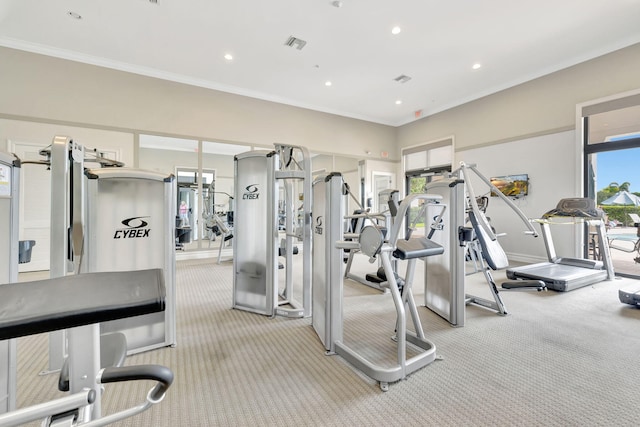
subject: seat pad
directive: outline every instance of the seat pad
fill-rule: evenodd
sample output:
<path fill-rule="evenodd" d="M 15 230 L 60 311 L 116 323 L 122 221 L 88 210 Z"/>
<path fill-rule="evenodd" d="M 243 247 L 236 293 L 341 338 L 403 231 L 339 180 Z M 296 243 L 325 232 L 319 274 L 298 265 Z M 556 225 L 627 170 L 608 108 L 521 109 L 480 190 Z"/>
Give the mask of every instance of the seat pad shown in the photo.
<path fill-rule="evenodd" d="M 30 282 L 15 283 L 0 285 L 0 340 L 40 333 L 157 312 L 164 310 L 166 293 L 162 268 L 136 271 L 88 273 Z"/>

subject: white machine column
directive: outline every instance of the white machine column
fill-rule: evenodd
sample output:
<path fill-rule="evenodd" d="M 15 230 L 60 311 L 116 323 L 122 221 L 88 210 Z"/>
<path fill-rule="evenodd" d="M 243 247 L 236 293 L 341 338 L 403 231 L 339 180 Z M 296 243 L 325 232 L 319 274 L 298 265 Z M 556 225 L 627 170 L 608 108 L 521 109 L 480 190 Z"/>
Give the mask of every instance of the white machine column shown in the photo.
<path fill-rule="evenodd" d="M 316 178 L 313 184 L 313 215 L 312 224 L 313 228 L 312 271 L 313 282 L 312 291 L 312 325 L 328 353 L 335 353 L 335 341 L 343 341 L 342 299 L 343 295 L 342 280 L 343 268 L 342 251 L 336 248 L 336 243 L 343 240 L 343 220 L 345 213 L 344 198 L 342 194 L 343 180 L 341 173 L 333 173 Z"/>
<path fill-rule="evenodd" d="M 235 166 L 235 195 L 233 265 L 234 270 L 233 283 L 233 308 L 273 316 L 277 306 L 277 275 L 278 261 L 277 257 L 278 233 L 277 221 L 275 166 L 279 160 L 276 151 L 256 150 L 236 155 L 234 160 Z"/>
<path fill-rule="evenodd" d="M 441 316 L 455 326 L 464 326 L 465 320 L 465 294 L 464 247 L 459 244 L 459 227 L 464 225 L 465 207 L 465 182 L 460 179 L 453 178 L 440 180 L 427 184 L 425 192 L 442 196 L 442 203 L 448 207 L 442 220 L 443 231 L 434 233 L 430 239 L 439 244 L 445 249 L 442 256 L 425 258 L 425 306 Z M 425 229 L 429 229 L 441 210 L 437 204 L 427 206 Z"/>
<path fill-rule="evenodd" d="M 20 161 L 14 156 L 0 151 L 0 236 L 4 236 L 0 240 L 0 285 L 10 283 L 17 282 L 18 270 L 18 245 L 19 191 Z M 16 401 L 16 339 L 0 341 L 0 413 L 4 413 L 15 409 Z"/>
<path fill-rule="evenodd" d="M 128 168 L 103 168 L 86 171 L 86 196 L 85 201 L 86 229 L 83 258 L 80 262 L 82 272 L 105 272 L 139 270 L 157 268 L 163 269 L 166 291 L 166 311 L 101 323 L 101 333 L 121 332 L 126 336 L 128 355 L 156 348 L 176 345 L 175 237 L 176 188 L 174 175 Z"/>

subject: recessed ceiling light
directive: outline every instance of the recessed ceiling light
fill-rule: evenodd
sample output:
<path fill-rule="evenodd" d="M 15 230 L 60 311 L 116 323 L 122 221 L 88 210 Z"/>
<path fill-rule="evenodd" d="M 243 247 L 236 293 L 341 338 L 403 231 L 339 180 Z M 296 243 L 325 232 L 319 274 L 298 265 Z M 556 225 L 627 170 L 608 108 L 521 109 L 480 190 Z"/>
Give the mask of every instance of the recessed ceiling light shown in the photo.
<path fill-rule="evenodd" d="M 68 11 L 67 14 L 69 16 L 73 18 L 78 20 L 82 19 L 82 17 L 81 15 L 77 13 L 72 11 Z"/>
<path fill-rule="evenodd" d="M 400 105 L 402 104 L 402 100 L 396 100 L 395 103 L 396 105 Z"/>
<path fill-rule="evenodd" d="M 326 81 L 325 84 L 325 86 L 332 86 L 332 82 L 330 81 Z"/>
<path fill-rule="evenodd" d="M 479 63 L 475 63 L 474 65 L 473 63 L 472 69 L 476 70 L 482 67 L 483 66 Z"/>
<path fill-rule="evenodd" d="M 401 32 L 401 28 L 398 26 L 396 26 L 392 28 L 391 33 L 394 35 L 396 35 L 400 33 Z"/>
<path fill-rule="evenodd" d="M 230 54 L 228 53 L 224 55 L 224 59 L 228 61 L 229 61 L 233 60 L 233 56 Z"/>

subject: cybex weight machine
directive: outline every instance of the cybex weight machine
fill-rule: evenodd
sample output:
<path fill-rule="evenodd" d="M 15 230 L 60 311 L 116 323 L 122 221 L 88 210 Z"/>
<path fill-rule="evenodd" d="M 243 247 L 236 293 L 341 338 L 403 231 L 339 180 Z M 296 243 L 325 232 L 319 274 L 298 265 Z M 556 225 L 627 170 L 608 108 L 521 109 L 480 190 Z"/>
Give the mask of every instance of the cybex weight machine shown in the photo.
<path fill-rule="evenodd" d="M 478 205 L 471 181 L 471 171 L 488 186 L 512 209 L 525 225 L 530 235 L 538 235 L 524 214 L 485 177 L 474 166 L 461 162 L 459 169 L 453 172 L 451 177 L 428 183 L 425 190 L 428 194 L 436 194 L 442 196 L 442 202 L 448 207 L 446 216 L 438 216 L 434 206 L 428 207 L 426 226 L 440 225 L 442 232 L 434 234 L 433 239 L 445 248 L 443 256 L 425 259 L 425 306 L 445 319 L 454 326 L 465 326 L 465 306 L 472 304 L 493 310 L 502 315 L 507 315 L 507 310 L 490 271 L 508 267 L 508 260 L 484 214 Z M 491 301 L 465 292 L 465 264 L 468 253 L 480 264 L 492 297 Z M 521 288 L 545 289 L 544 283 L 538 280 L 508 282 L 501 286 L 506 289 Z"/>
<path fill-rule="evenodd" d="M 161 268 L 165 273 L 164 281 L 166 288 L 166 310 L 103 324 L 102 333 L 118 331 L 126 336 L 127 353 L 131 354 L 160 347 L 175 345 L 175 251 L 174 242 L 175 184 L 173 175 L 126 168 L 119 162 L 104 158 L 65 136 L 56 136 L 50 146 L 40 152 L 48 158 L 37 163 L 48 166 L 51 171 L 51 203 L 50 278 L 64 277 L 71 273 L 134 270 Z M 50 332 L 49 347 L 49 365 L 46 372 L 56 372 L 64 365 L 69 343 L 64 329 Z M 104 168 L 86 169 L 88 163 L 99 163 Z M 82 346 L 82 338 L 76 341 Z"/>
<path fill-rule="evenodd" d="M 357 242 L 347 242 L 343 240 L 345 193 L 343 179 L 339 173 L 332 173 L 314 180 L 313 194 L 314 200 L 313 222 L 314 228 L 313 262 L 313 315 L 312 324 L 328 354 L 338 354 L 368 376 L 378 381 L 383 392 L 388 390 L 388 384 L 403 379 L 409 374 L 436 360 L 435 345 L 425 338 L 412 292 L 412 284 L 416 261 L 422 258 L 443 253 L 443 247 L 424 237 L 406 240 L 400 236 L 406 213 L 414 200 L 422 200 L 426 203 L 440 199 L 439 195 L 413 194 L 404 199 L 399 207 L 397 219 L 385 239 L 380 229 L 372 225 L 364 227 Z M 390 367 L 376 365 L 343 342 L 343 261 L 342 252 L 343 248 L 356 249 L 371 257 L 380 257 L 387 278 L 387 282 L 397 315 L 393 339 L 397 345 L 397 361 Z M 407 267 L 401 292 L 392 267 L 393 259 L 407 260 Z M 411 316 L 415 333 L 407 330 L 407 311 Z M 412 345 L 417 354 L 407 359 L 407 344 Z"/>
<path fill-rule="evenodd" d="M 287 317 L 309 317 L 311 313 L 311 164 L 307 149 L 299 146 L 277 145 L 275 151 L 257 150 L 235 155 L 235 202 L 233 260 L 234 271 L 233 284 L 233 308 L 271 316 L 279 315 Z M 295 241 L 302 241 L 302 305 L 294 297 L 293 256 L 297 251 Z M 279 257 L 283 257 L 284 282 L 281 289 L 279 273 Z M 296 184 L 302 185 L 301 192 L 296 191 Z"/>

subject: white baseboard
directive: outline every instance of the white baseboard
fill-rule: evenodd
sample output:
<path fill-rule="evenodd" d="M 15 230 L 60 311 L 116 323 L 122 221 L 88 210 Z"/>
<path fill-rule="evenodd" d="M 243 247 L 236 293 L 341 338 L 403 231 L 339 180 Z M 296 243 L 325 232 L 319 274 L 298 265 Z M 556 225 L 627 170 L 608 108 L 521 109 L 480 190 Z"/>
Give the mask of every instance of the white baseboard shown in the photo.
<path fill-rule="evenodd" d="M 200 259 L 204 259 L 209 258 L 216 259 L 218 254 L 218 249 L 214 250 L 208 250 L 186 251 L 176 251 L 176 261 L 187 260 Z"/>
<path fill-rule="evenodd" d="M 512 253 L 507 253 L 507 256 L 510 261 L 522 263 L 526 264 L 530 264 L 542 262 L 546 262 L 549 260 L 546 258 L 524 254 Z"/>

